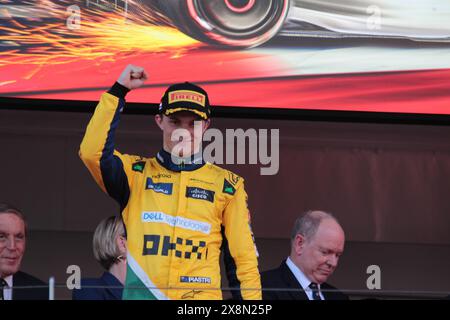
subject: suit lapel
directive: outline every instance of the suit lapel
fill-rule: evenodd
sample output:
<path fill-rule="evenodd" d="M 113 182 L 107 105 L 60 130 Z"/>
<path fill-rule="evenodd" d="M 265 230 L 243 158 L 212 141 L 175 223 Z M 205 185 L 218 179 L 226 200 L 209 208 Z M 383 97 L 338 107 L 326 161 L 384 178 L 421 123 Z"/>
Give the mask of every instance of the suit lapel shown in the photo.
<path fill-rule="evenodd" d="M 19 270 L 17 273 L 13 275 L 13 287 L 19 287 L 27 285 L 24 282 L 23 276 L 21 272 Z M 12 299 L 15 300 L 22 300 L 26 299 L 26 294 L 24 289 L 15 289 L 13 288 L 12 293 Z"/>
<path fill-rule="evenodd" d="M 294 275 L 289 268 L 286 263 L 286 261 L 284 261 L 280 267 L 282 278 L 285 283 L 287 288 L 292 289 L 301 289 L 299 290 L 291 291 L 287 291 L 287 294 L 294 300 L 308 300 L 308 298 L 302 287 L 295 277 Z"/>
<path fill-rule="evenodd" d="M 324 295 L 325 300 L 338 300 L 342 299 L 339 295 L 339 293 L 335 290 L 337 289 L 333 287 L 326 283 L 324 283 L 320 286 L 326 291 L 324 293 L 322 290 L 323 297 Z"/>

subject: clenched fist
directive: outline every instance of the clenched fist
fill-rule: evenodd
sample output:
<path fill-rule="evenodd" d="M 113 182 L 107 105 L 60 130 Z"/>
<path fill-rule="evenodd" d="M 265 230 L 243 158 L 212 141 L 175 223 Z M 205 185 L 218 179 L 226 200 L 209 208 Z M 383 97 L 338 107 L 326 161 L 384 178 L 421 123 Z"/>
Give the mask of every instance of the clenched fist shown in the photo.
<path fill-rule="evenodd" d="M 124 69 L 124 70 L 117 81 L 120 84 L 126 87 L 131 90 L 134 89 L 141 87 L 148 78 L 148 76 L 144 68 L 130 64 Z"/>

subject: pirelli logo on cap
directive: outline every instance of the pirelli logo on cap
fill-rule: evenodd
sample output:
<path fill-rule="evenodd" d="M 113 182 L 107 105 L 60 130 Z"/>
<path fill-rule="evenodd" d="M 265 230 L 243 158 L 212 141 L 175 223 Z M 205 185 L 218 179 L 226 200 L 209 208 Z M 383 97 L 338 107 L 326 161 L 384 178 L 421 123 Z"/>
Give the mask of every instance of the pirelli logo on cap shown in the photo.
<path fill-rule="evenodd" d="M 203 107 L 205 107 L 205 95 L 202 94 L 194 91 L 186 90 L 178 90 L 176 91 L 170 92 L 168 98 L 168 102 L 169 104 L 177 102 L 190 102 L 198 104 L 202 106 Z"/>

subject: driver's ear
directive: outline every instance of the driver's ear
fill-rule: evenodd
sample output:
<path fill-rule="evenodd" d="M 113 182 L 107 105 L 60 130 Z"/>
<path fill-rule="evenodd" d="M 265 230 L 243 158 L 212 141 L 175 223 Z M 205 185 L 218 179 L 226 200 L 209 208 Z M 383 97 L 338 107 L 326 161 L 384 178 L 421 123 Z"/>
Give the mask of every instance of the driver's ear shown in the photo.
<path fill-rule="evenodd" d="M 162 127 L 163 115 L 159 114 L 156 114 L 155 117 L 155 121 L 158 126 L 162 131 L 163 128 Z"/>

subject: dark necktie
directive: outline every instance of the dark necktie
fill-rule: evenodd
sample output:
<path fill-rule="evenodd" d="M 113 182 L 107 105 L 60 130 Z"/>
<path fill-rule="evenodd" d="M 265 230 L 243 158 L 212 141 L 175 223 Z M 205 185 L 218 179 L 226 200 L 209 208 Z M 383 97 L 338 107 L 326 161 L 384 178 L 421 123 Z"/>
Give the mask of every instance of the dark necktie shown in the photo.
<path fill-rule="evenodd" d="M 309 286 L 309 287 L 312 291 L 312 294 L 313 300 L 321 300 L 321 297 L 320 297 L 318 285 L 315 283 L 311 283 Z"/>
<path fill-rule="evenodd" d="M 8 287 L 8 286 L 7 282 L 3 279 L 0 278 L 0 300 L 3 300 L 4 298 L 3 291 L 4 287 Z"/>

